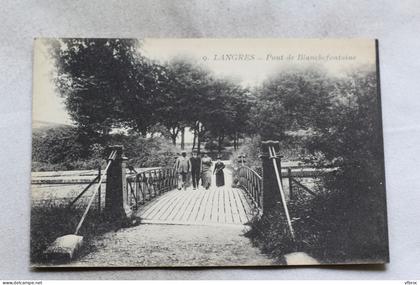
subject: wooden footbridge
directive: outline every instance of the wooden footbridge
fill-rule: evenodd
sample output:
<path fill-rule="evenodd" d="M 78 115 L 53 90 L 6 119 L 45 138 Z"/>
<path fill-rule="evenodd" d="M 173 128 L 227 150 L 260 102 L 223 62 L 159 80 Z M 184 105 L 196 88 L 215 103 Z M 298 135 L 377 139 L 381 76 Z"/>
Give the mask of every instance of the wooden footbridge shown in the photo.
<path fill-rule="evenodd" d="M 225 187 L 218 187 L 212 186 L 207 190 L 201 187 L 194 191 L 191 186 L 184 190 L 174 190 L 164 194 L 139 210 L 138 215 L 143 223 L 180 224 L 209 225 L 212 224 L 233 224 L 242 225 L 248 222 L 254 214 L 254 210 L 250 200 L 241 189 L 232 187 L 232 174 L 230 170 L 225 170 L 226 183 Z"/>
<path fill-rule="evenodd" d="M 317 195 L 298 181 L 296 177 L 304 177 L 308 170 L 282 169 L 279 153 L 279 142 L 268 141 L 263 143 L 261 159 L 263 167 L 261 175 L 244 165 L 243 160 L 241 166 L 235 168 L 228 163 L 225 173 L 226 182 L 225 186 L 216 187 L 214 181 L 208 190 L 201 187 L 194 191 L 191 186 L 181 190 L 177 189 L 178 176 L 174 168 L 158 168 L 135 173 L 127 171 L 126 160 L 123 154 L 123 146 L 112 146 L 105 171 L 100 171 L 93 181 L 68 205 L 73 206 L 85 193 L 90 193 L 87 205 L 74 233 L 75 236 L 83 226 L 84 221 L 90 210 L 95 204 L 102 216 L 109 221 L 119 221 L 123 224 L 130 225 L 134 218 L 144 224 L 179 225 L 222 225 L 241 226 L 245 225 L 255 216 L 261 216 L 277 207 L 281 207 L 291 239 L 296 238 L 293 226 L 293 219 L 288 208 L 289 201 L 303 195 Z M 101 190 L 105 192 L 105 197 L 101 196 Z M 93 187 L 93 191 L 87 191 Z"/>

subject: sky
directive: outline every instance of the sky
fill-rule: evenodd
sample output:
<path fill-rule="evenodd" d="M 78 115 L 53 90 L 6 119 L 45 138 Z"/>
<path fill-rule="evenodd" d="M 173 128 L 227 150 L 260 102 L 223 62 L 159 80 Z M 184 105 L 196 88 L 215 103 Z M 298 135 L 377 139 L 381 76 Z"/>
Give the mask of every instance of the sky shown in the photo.
<path fill-rule="evenodd" d="M 148 58 L 161 62 L 165 62 L 176 56 L 185 56 L 213 71 L 216 76 L 229 77 L 246 87 L 251 87 L 260 84 L 270 75 L 293 66 L 302 66 L 310 64 L 321 65 L 330 73 L 338 75 L 352 68 L 364 65 L 371 66 L 375 65 L 375 44 L 373 40 L 360 39 L 356 40 L 325 40 L 313 39 L 309 40 L 249 39 L 145 39 L 142 44 L 141 51 Z M 35 43 L 33 89 L 33 120 L 47 122 L 65 124 L 72 124 L 64 106 L 63 100 L 56 91 L 52 80 L 54 68 L 53 63 L 48 54 L 48 48 L 43 39 L 37 39 Z"/>

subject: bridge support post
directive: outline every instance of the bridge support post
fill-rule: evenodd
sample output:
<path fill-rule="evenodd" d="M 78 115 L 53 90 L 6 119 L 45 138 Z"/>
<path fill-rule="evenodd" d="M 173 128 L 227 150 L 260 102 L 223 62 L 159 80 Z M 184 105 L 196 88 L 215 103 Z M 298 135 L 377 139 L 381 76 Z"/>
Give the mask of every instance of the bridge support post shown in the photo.
<path fill-rule="evenodd" d="M 117 145 L 110 147 L 110 151 L 116 151 L 116 155 L 115 159 L 111 164 L 108 170 L 107 175 L 106 186 L 105 205 L 104 214 L 106 218 L 112 221 L 119 222 L 124 224 L 130 222 L 132 215 L 132 211 L 128 204 L 126 174 L 126 159 L 123 155 L 123 146 Z"/>
<path fill-rule="evenodd" d="M 262 161 L 262 182 L 263 180 L 262 189 L 263 196 L 262 201 L 263 215 L 271 211 L 281 203 L 281 196 L 279 192 L 276 178 L 276 174 L 273 165 L 272 158 L 270 160 L 269 147 L 274 147 L 275 152 L 278 153 L 280 148 L 279 141 L 263 141 L 261 148 L 262 153 L 260 157 L 261 157 Z M 280 160 L 281 156 L 278 156 L 279 159 L 276 160 L 277 166 L 280 171 L 281 168 L 281 164 Z"/>

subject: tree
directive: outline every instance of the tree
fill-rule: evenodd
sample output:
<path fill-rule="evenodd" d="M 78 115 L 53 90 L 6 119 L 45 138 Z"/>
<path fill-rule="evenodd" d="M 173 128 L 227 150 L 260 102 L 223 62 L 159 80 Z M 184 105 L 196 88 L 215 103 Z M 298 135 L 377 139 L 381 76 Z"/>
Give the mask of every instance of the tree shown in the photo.
<path fill-rule="evenodd" d="M 137 61 L 134 67 L 133 73 L 130 77 L 133 84 L 128 91 L 122 101 L 122 116 L 120 117 L 126 127 L 132 128 L 144 136 L 148 133 L 152 132 L 157 124 L 162 125 L 162 117 L 159 110 L 163 104 L 166 104 L 170 102 L 162 102 L 162 98 L 164 98 L 167 93 L 166 85 L 170 79 L 166 68 L 156 63 L 145 60 L 141 61 Z"/>
<path fill-rule="evenodd" d="M 44 129 L 34 131 L 32 145 L 33 146 L 32 159 L 35 162 L 51 163 L 52 164 L 60 163 L 68 161 L 73 161 L 81 158 L 85 156 L 83 146 L 80 142 L 80 137 L 74 127 L 66 126 L 60 126 L 60 127 Z"/>
<path fill-rule="evenodd" d="M 214 83 L 212 90 L 212 107 L 209 112 L 209 115 L 204 123 L 212 136 L 217 140 L 218 148 L 219 153 L 222 149 L 222 145 L 227 137 L 233 137 L 235 149 L 237 148 L 237 141 L 239 134 L 244 132 L 247 120 L 248 120 L 248 112 L 250 108 L 248 94 L 247 90 L 236 84 L 227 80 L 218 79 Z"/>
<path fill-rule="evenodd" d="M 309 149 L 314 153 L 318 152 L 322 154 L 317 161 L 320 165 L 333 165 L 339 168 L 333 175 L 324 177 L 323 182 L 325 189 L 325 195 L 318 198 L 320 204 L 324 205 L 324 209 L 314 210 L 314 215 L 330 217 L 330 224 L 335 226 L 331 233 L 340 231 L 340 235 L 327 237 L 341 245 L 347 254 L 353 257 L 374 259 L 378 253 L 381 257 L 386 255 L 386 212 L 384 181 L 382 132 L 381 127 L 381 119 L 377 93 L 377 77 L 374 71 L 359 71 L 340 79 L 336 79 L 334 85 L 335 89 L 331 97 L 331 108 L 328 112 L 329 121 L 328 125 L 320 123 L 315 125 L 314 136 L 308 139 L 307 144 Z"/>
<path fill-rule="evenodd" d="M 256 97 L 255 105 L 252 110 L 252 127 L 255 133 L 260 133 L 263 139 L 276 139 L 283 140 L 285 137 L 285 131 L 313 128 L 314 124 L 321 125 L 326 125 L 328 121 L 328 117 L 327 113 L 330 107 L 329 97 L 333 87 L 330 83 L 327 75 L 321 70 L 313 68 L 308 69 L 284 71 L 268 79 L 261 87 L 254 90 Z"/>
<path fill-rule="evenodd" d="M 199 140 L 200 134 L 202 135 L 203 130 L 200 131 L 200 122 L 203 116 L 207 112 L 208 92 L 212 81 L 212 77 L 209 71 L 199 66 L 192 63 L 187 59 L 181 57 L 175 58 L 166 65 L 165 68 L 167 75 L 167 79 L 164 83 L 162 95 L 158 98 L 156 112 L 159 122 L 166 127 L 174 145 L 176 144 L 176 139 L 181 132 L 187 127 L 191 127 Z"/>
<path fill-rule="evenodd" d="M 149 127 L 153 125 L 152 98 L 157 92 L 162 71 L 160 67 L 147 61 L 140 53 L 138 49 L 140 45 L 139 41 L 126 39 L 64 39 L 51 42 L 51 48 L 56 68 L 56 74 L 55 81 L 58 91 L 65 100 L 65 104 L 69 114 L 80 130 L 85 132 L 103 142 L 113 127 L 129 126 L 145 135 Z"/>

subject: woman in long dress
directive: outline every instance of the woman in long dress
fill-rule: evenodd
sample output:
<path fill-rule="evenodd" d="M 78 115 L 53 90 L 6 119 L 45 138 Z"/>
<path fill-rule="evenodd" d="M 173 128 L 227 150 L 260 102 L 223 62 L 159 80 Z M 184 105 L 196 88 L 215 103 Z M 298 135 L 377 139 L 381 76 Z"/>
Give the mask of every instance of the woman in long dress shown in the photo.
<path fill-rule="evenodd" d="M 219 187 L 223 186 L 225 185 L 224 172 L 223 170 L 225 167 L 224 163 L 220 161 L 220 156 L 219 156 L 217 161 L 215 165 L 215 167 L 213 173 L 215 173 L 216 177 L 216 186 Z"/>
<path fill-rule="evenodd" d="M 206 153 L 203 153 L 203 156 L 201 161 L 202 163 L 202 178 L 201 176 L 202 181 L 202 185 L 207 191 L 211 185 L 211 171 L 212 161 L 210 157 L 208 157 Z"/>

